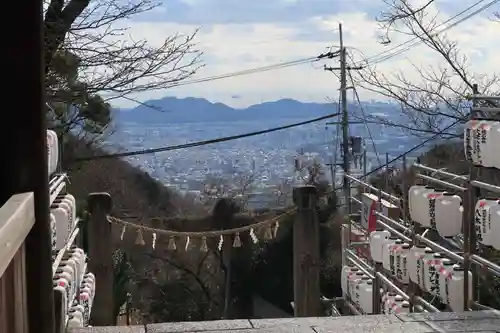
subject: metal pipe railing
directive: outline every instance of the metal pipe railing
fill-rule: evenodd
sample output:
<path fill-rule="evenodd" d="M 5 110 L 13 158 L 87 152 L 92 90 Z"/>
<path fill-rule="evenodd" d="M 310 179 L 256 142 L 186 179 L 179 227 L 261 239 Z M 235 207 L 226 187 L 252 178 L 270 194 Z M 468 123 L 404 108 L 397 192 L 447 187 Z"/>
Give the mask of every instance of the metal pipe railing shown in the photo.
<path fill-rule="evenodd" d="M 359 204 L 362 205 L 364 205 L 364 203 L 360 200 L 356 198 L 351 196 L 352 197 L 350 197 L 352 201 L 354 201 Z"/>
<path fill-rule="evenodd" d="M 430 303 L 424 300 L 422 297 L 418 296 L 414 296 L 416 303 L 419 303 L 422 307 L 427 309 L 428 310 L 432 312 L 440 312 L 440 310 L 439 310 Z"/>
<path fill-rule="evenodd" d="M 452 259 L 460 263 L 464 263 L 464 258 L 455 253 L 448 249 L 428 239 L 421 235 L 415 235 L 416 239 L 422 242 L 432 249 L 437 252 L 443 253 Z M 383 225 L 385 228 L 389 224 L 397 226 L 405 232 L 411 232 L 411 229 L 401 225 L 396 221 L 380 213 L 376 212 L 377 215 L 389 223 Z M 398 233 L 403 236 L 405 240 L 407 239 L 411 241 L 411 239 L 400 232 L 396 232 L 396 236 Z M 389 233 L 392 231 L 388 229 Z"/>
<path fill-rule="evenodd" d="M 484 189 L 491 192 L 500 193 L 500 187 L 483 182 L 479 180 L 482 168 L 476 166 L 469 162 L 469 181 L 467 185 L 468 189 L 467 202 L 467 219 L 464 225 L 464 246 L 465 258 L 464 269 L 472 271 L 472 289 L 473 287 L 472 299 L 468 302 L 468 294 L 467 290 L 468 284 L 468 273 L 465 277 L 464 286 L 464 304 L 468 308 L 472 302 L 479 301 L 479 273 L 477 265 L 484 267 L 489 271 L 496 275 L 498 271 L 494 270 L 490 262 L 476 255 L 477 249 L 477 236 L 474 224 L 475 218 L 475 205 L 478 199 L 481 194 L 479 189 Z M 469 120 L 477 119 L 478 115 L 483 116 L 495 112 L 499 112 L 500 108 L 493 103 L 487 107 L 483 107 L 477 101 L 481 99 L 488 101 L 499 99 L 499 97 L 487 96 L 482 96 L 478 94 L 477 84 L 473 88 L 475 94 L 472 99 L 473 104 L 469 114 Z M 478 264 L 477 260 L 481 261 Z"/>
<path fill-rule="evenodd" d="M 420 235 L 415 235 L 416 239 L 417 239 L 428 246 L 436 252 L 441 252 L 451 259 L 465 265 L 468 259 L 432 241 Z M 469 260 L 474 264 L 486 269 L 491 274 L 500 277 L 500 266 L 499 266 L 492 262 L 475 254 L 471 254 Z M 500 193 L 500 187 L 477 181 L 471 181 L 470 184 L 490 191 Z M 378 216 L 403 230 L 407 232 L 412 230 L 405 229 L 397 222 L 381 214 L 377 214 Z M 461 191 L 464 190 L 468 190 L 450 183 L 442 181 L 437 182 L 444 186 L 448 186 Z M 431 177 L 424 176 L 423 179 L 436 180 Z M 448 173 L 448 176 L 455 176 L 452 174 Z M 393 231 L 388 229 L 391 233 Z M 465 289 L 469 289 L 466 286 Z"/>
<path fill-rule="evenodd" d="M 419 178 L 438 184 L 455 190 L 463 192 L 467 190 L 466 188 L 455 184 L 438 179 L 433 177 L 420 174 L 417 173 L 416 176 Z"/>
<path fill-rule="evenodd" d="M 344 299 L 344 303 L 354 315 L 363 315 L 363 313 L 356 308 L 353 304 L 346 299 Z"/>
<path fill-rule="evenodd" d="M 372 301 L 373 313 L 379 313 L 380 303 L 379 305 L 380 292 L 380 288 L 378 285 L 378 280 L 372 273 L 374 270 L 366 264 L 355 254 L 349 249 L 344 249 L 343 254 L 346 258 L 349 261 L 356 267 L 362 271 L 365 274 L 372 279 Z"/>
<path fill-rule="evenodd" d="M 354 259 L 349 255 L 348 257 L 347 255 L 347 260 L 350 262 L 360 270 L 371 279 L 373 279 L 375 278 L 373 274 L 371 273 L 361 265 Z M 347 251 L 349 251 L 348 249 Z"/>
<path fill-rule="evenodd" d="M 470 258 L 473 263 L 487 269 L 490 273 L 498 277 L 500 277 L 500 266 L 499 266 L 484 258 L 475 254 L 473 254 Z"/>
<path fill-rule="evenodd" d="M 378 212 L 375 212 L 376 215 L 381 218 L 388 223 L 390 223 L 393 227 L 398 229 L 404 232 L 408 232 L 412 230 L 411 229 L 403 225 L 397 221 L 391 218 L 386 216 L 380 212 L 376 211 Z"/>
<path fill-rule="evenodd" d="M 412 230 L 402 225 L 393 219 L 384 215 L 379 212 L 375 212 L 376 215 L 385 221 L 378 220 L 377 222 L 393 234 L 402 239 L 409 242 L 411 238 L 403 234 L 412 232 Z M 425 237 L 425 233 L 430 229 L 428 229 L 421 235 L 415 235 L 416 239 L 435 251 L 443 254 L 453 260 L 461 264 L 465 264 L 465 258 L 462 256 L 444 247 Z M 474 254 L 469 259 L 475 264 L 486 269 L 490 273 L 500 278 L 500 266 L 493 263 L 486 259 Z M 395 229 L 397 228 L 403 231 L 401 232 Z"/>
<path fill-rule="evenodd" d="M 406 301 L 410 301 L 410 296 L 408 295 L 395 284 L 388 278 L 380 272 L 375 272 L 375 277 L 369 272 L 374 270 L 369 268 L 368 268 L 366 264 L 354 253 L 350 250 L 346 250 L 347 256 L 352 263 L 365 274 L 369 277 L 373 279 L 378 278 L 388 287 L 394 292 L 402 296 Z M 431 304 L 423 299 L 417 296 L 416 301 L 425 308 L 433 312 L 438 312 L 440 311 Z M 378 290 L 374 291 L 377 292 Z"/>
<path fill-rule="evenodd" d="M 49 193 L 50 193 L 54 192 L 59 185 L 67 178 L 67 175 L 65 174 L 61 174 L 52 179 L 51 183 L 50 181 L 49 189 Z"/>
<path fill-rule="evenodd" d="M 455 261 L 462 264 L 464 263 L 464 259 L 463 257 L 448 249 L 434 242 L 427 238 L 423 237 L 420 235 L 416 235 L 416 238 L 423 243 L 433 250 L 437 252 L 445 254 L 446 256 Z"/>
<path fill-rule="evenodd" d="M 400 198 L 399 198 L 379 189 L 352 176 L 346 173 L 346 177 L 351 180 L 365 187 L 367 187 L 374 191 L 376 191 L 382 195 L 386 199 L 393 201 L 393 203 L 397 203 L 398 207 L 400 203 Z"/>
<path fill-rule="evenodd" d="M 376 273 L 377 277 L 394 292 L 398 294 L 403 297 L 406 301 L 409 301 L 410 300 L 410 296 L 408 295 L 391 281 L 391 280 L 381 273 L 379 272 Z"/>
<path fill-rule="evenodd" d="M 376 272 L 375 275 L 379 279 L 386 285 L 394 292 L 402 296 L 406 301 L 410 301 L 411 297 L 408 295 L 388 278 L 380 272 Z M 351 262 L 359 269 L 365 274 L 369 277 L 373 279 L 374 277 L 368 271 L 364 266 L 361 260 L 351 251 L 347 249 L 348 253 L 348 257 Z M 438 312 L 440 311 L 431 304 L 420 297 L 416 296 L 414 300 L 429 310 L 434 312 Z M 356 257 L 357 259 L 353 259 Z"/>
<path fill-rule="evenodd" d="M 413 166 L 424 171 L 432 172 L 432 173 L 448 177 L 452 177 L 453 179 L 457 179 L 462 181 L 466 181 L 470 178 L 469 177 L 464 175 L 458 175 L 439 169 L 437 169 L 423 165 L 418 163 L 414 163 Z"/>
<path fill-rule="evenodd" d="M 482 182 L 480 181 L 474 180 L 470 182 L 472 186 L 473 186 L 484 189 L 491 192 L 500 193 L 500 187 Z"/>
<path fill-rule="evenodd" d="M 477 270 L 474 265 L 485 268 L 491 274 L 500 277 L 500 266 L 480 256 L 475 254 L 476 244 L 472 222 L 474 217 L 474 206 L 479 194 L 479 188 L 500 194 L 500 186 L 492 185 L 472 178 L 474 169 L 468 175 L 457 175 L 447 171 L 426 166 L 416 162 L 413 167 L 431 175 L 416 173 L 416 177 L 456 191 L 464 192 L 468 195 L 463 197 L 464 203 L 464 233 L 463 252 L 457 253 L 425 237 L 429 229 L 421 234 L 421 228 L 405 226 L 406 214 L 405 200 L 402 206 L 400 198 L 367 183 L 348 174 L 345 178 L 373 191 L 378 197 L 378 211 L 373 212 L 377 217 L 377 223 L 394 235 L 405 241 L 417 244 L 421 243 L 463 265 L 466 270 L 472 271 L 473 277 L 477 279 Z M 424 300 L 413 291 L 410 297 L 385 275 L 379 264 L 371 267 L 360 259 L 352 250 L 345 250 L 348 261 L 357 267 L 374 281 L 373 286 L 378 292 L 381 282 L 415 306 L 419 303 L 430 311 L 436 312 L 438 309 Z M 382 214 L 382 198 L 394 203 L 400 208 L 405 209 L 402 223 Z M 467 309 L 472 306 L 481 309 L 489 309 L 477 302 L 475 298 L 469 299 L 468 286 L 468 274 L 466 274 L 464 285 L 464 303 Z M 378 314 L 379 306 L 375 306 L 376 298 L 380 303 L 380 297 L 374 297 L 374 312 Z M 361 200 L 351 197 L 349 201 L 364 205 Z M 403 186 L 406 194 L 409 186 Z M 482 98 L 493 99 L 488 96 L 480 96 Z M 496 111 L 491 109 L 483 111 Z M 447 180 L 435 178 L 442 177 Z M 407 165 L 403 165 L 404 171 Z M 402 198 L 406 198 L 405 193 Z M 459 183 L 464 186 L 457 185 Z"/>
<path fill-rule="evenodd" d="M 465 258 L 456 254 L 453 252 L 423 237 L 417 235 L 417 238 L 436 251 L 442 252 L 449 256 L 452 259 L 463 264 L 465 262 Z M 498 277 L 500 273 L 500 266 L 497 265 L 475 254 L 471 254 L 470 259 L 475 264 L 487 269 L 488 271 Z M 461 176 L 441 170 L 432 168 L 420 164 L 416 164 L 413 166 L 427 171 L 441 174 L 445 176 L 454 177 L 461 180 L 468 180 L 469 177 Z M 469 183 L 476 187 L 490 191 L 500 193 L 500 187 L 479 181 L 473 180 Z M 423 179 L 436 182 L 444 186 L 448 186 L 461 191 L 467 191 L 468 189 L 443 181 L 428 176 L 418 175 Z"/>
<path fill-rule="evenodd" d="M 360 241 L 358 242 L 350 242 L 351 246 L 363 246 L 368 245 L 371 243 L 368 241 Z"/>
<path fill-rule="evenodd" d="M 491 307 L 481 304 L 475 301 L 472 301 L 471 304 L 476 308 L 481 311 L 482 310 L 496 311 L 498 310 Z"/>
<path fill-rule="evenodd" d="M 392 234 L 396 236 L 409 243 L 413 242 L 411 241 L 413 240 L 402 233 L 393 228 L 387 224 L 381 221 L 382 220 L 377 220 L 377 224 L 381 225 L 382 226 L 386 229 Z"/>

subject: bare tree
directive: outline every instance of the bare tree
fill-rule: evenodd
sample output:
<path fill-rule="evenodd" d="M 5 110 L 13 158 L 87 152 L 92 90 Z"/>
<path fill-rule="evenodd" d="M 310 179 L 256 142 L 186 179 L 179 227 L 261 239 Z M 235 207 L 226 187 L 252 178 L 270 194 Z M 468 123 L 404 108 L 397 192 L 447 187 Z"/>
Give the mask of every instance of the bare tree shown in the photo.
<path fill-rule="evenodd" d="M 321 163 L 315 158 L 306 157 L 301 151 L 296 157 L 294 161 L 294 170 L 297 176 L 297 180 L 304 184 L 317 184 L 323 181 L 324 173 L 322 169 Z"/>
<path fill-rule="evenodd" d="M 412 134 L 419 136 L 439 133 L 453 121 L 465 119 L 468 113 L 467 98 L 473 91 L 474 84 L 477 84 L 482 94 L 490 94 L 499 91 L 500 78 L 494 73 L 486 74 L 474 73 L 466 56 L 461 53 L 458 44 L 441 32 L 442 26 L 438 21 L 438 15 L 431 12 L 432 0 L 419 7 L 415 7 L 409 0 L 384 0 L 388 8 L 377 17 L 383 32 L 380 43 L 387 45 L 391 43 L 391 39 L 394 34 L 402 34 L 414 39 L 416 43 L 422 43 L 438 54 L 443 61 L 443 64 L 423 66 L 411 65 L 418 75 L 418 80 L 410 79 L 401 71 L 391 75 L 386 75 L 377 70 L 376 63 L 386 60 L 401 53 L 400 48 L 379 58 L 365 61 L 365 69 L 355 74 L 355 80 L 358 85 L 366 89 L 396 101 L 401 111 L 402 116 L 399 121 L 392 121 L 378 117 L 373 117 L 369 120 L 388 125 L 400 127 Z M 458 134 L 454 129 L 443 132 L 443 137 L 453 137 Z M 408 50 L 414 44 L 410 43 Z"/>
<path fill-rule="evenodd" d="M 95 134 L 105 133 L 111 117 L 109 101 L 131 94 L 171 87 L 193 75 L 201 66 L 200 57 L 202 53 L 194 45 L 195 30 L 188 35 L 182 35 L 176 32 L 166 38 L 161 45 L 153 45 L 145 40 L 133 40 L 128 34 L 127 20 L 155 8 L 160 3 L 149 0 L 132 0 L 124 2 L 117 0 L 47 0 L 44 21 L 46 84 L 47 100 L 53 107 L 48 110 L 50 120 L 58 124 L 61 131 L 73 131 L 76 127 Z"/>
<path fill-rule="evenodd" d="M 129 29 L 122 23 L 126 20 L 153 9 L 160 4 L 149 0 L 134 0 L 123 2 L 116 0 L 70 0 L 66 3 L 62 0 L 50 0 L 45 15 L 45 58 L 47 73 L 50 73 L 54 57 L 60 49 L 71 53 L 77 59 L 80 71 L 90 92 L 110 92 L 116 94 L 125 94 L 169 87 L 190 76 L 198 69 L 201 52 L 195 48 L 193 41 L 196 31 L 186 36 L 174 32 L 171 36 L 166 37 L 162 45 L 154 46 L 144 40 L 123 40 Z"/>
<path fill-rule="evenodd" d="M 226 178 L 210 176 L 205 180 L 203 193 L 205 197 L 205 204 L 212 204 L 219 199 L 224 197 L 236 200 L 242 209 L 246 209 L 248 201 L 252 196 L 253 185 L 257 177 L 254 172 L 242 172 L 232 177 Z"/>

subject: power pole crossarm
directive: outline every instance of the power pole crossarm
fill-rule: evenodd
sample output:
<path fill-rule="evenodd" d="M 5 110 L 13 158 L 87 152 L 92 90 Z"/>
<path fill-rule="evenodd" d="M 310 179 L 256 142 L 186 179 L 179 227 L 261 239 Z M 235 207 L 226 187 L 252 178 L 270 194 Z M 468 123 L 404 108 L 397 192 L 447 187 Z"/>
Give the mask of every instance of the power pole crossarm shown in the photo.
<path fill-rule="evenodd" d="M 365 68 L 362 66 L 347 66 L 346 64 L 345 69 L 348 70 L 361 70 Z M 326 66 L 325 65 L 324 70 L 329 71 L 343 70 L 342 69 L 341 67 L 328 67 Z"/>
<path fill-rule="evenodd" d="M 320 59 L 326 58 L 331 59 L 340 55 L 340 49 L 339 51 L 331 52 L 324 53 L 319 55 L 317 58 Z"/>

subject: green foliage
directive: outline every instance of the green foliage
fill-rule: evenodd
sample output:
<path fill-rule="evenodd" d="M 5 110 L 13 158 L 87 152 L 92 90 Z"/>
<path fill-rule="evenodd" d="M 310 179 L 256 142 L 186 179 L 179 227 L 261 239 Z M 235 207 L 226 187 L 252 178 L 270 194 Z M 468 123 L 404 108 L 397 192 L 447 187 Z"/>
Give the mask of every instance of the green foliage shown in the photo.
<path fill-rule="evenodd" d="M 114 318 L 117 318 L 120 312 L 121 307 L 131 300 L 129 296 L 128 289 L 130 281 L 130 277 L 132 270 L 129 262 L 127 259 L 125 252 L 119 251 L 121 250 L 116 250 L 113 255 L 114 282 L 113 287 L 114 307 L 113 311 L 114 315 Z"/>
<path fill-rule="evenodd" d="M 82 125 L 85 132 L 96 134 L 100 134 L 104 131 L 111 121 L 111 117 L 110 113 L 111 107 L 109 103 L 105 102 L 101 96 L 93 94 L 89 94 L 88 91 L 82 91 L 80 103 L 74 104 L 78 109 L 78 116 L 82 118 Z"/>
<path fill-rule="evenodd" d="M 80 64 L 80 60 L 77 56 L 70 52 L 65 50 L 61 50 L 55 54 L 52 60 L 51 65 L 50 71 L 46 77 L 46 82 L 47 86 L 52 87 L 62 83 L 71 84 L 77 83 L 78 73 L 78 69 Z"/>
<path fill-rule="evenodd" d="M 50 127 L 54 129 L 60 134 L 71 132 L 78 135 L 85 134 L 89 134 L 98 135 L 104 133 L 111 120 L 111 106 L 100 96 L 87 87 L 88 86 L 78 80 L 79 73 L 80 59 L 72 53 L 68 51 L 61 50 L 55 54 L 49 73 L 46 76 L 46 85 L 47 97 L 50 107 L 47 112 L 47 118 Z"/>

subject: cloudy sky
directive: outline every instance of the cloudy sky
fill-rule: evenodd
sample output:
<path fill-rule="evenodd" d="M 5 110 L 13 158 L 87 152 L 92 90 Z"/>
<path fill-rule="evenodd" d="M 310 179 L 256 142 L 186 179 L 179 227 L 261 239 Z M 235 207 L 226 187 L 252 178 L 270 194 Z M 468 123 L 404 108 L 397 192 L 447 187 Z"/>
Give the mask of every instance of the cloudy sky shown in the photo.
<path fill-rule="evenodd" d="M 345 45 L 360 59 L 361 50 L 368 58 L 408 40 L 408 35 L 393 36 L 391 46 L 384 46 L 378 43 L 377 37 L 381 32 L 375 19 L 386 6 L 381 0 L 163 0 L 162 5 L 149 12 L 127 21 L 129 28 L 126 38 L 145 39 L 158 46 L 166 37 L 175 33 L 189 34 L 200 27 L 196 40 L 203 53 L 206 66 L 199 71 L 194 78 L 202 78 L 314 56 L 327 51 L 329 47 L 338 45 L 338 22 L 343 23 Z M 338 65 L 337 59 L 319 63 L 302 65 L 260 73 L 204 83 L 187 85 L 163 91 L 159 91 L 133 96 L 143 101 L 166 96 L 201 97 L 239 107 L 270 100 L 289 98 L 306 101 L 325 101 L 326 97 L 338 98 L 338 78 L 320 68 L 324 65 Z M 500 2 L 490 8 L 449 30 L 446 36 L 458 42 L 463 53 L 469 58 L 473 70 L 478 73 L 489 73 L 500 70 L 500 23 L 494 23 L 490 19 L 492 12 L 500 10 Z M 377 65 L 377 70 L 388 74 L 400 70 L 413 79 L 418 80 L 412 65 L 426 66 L 439 64 L 439 57 L 422 46 L 418 46 L 398 56 Z M 443 22 L 478 0 L 437 0 L 430 10 L 434 13 L 439 13 L 438 20 Z M 360 94 L 362 99 L 379 99 L 374 95 L 361 89 Z M 119 105 L 130 107 L 134 102 L 120 100 Z M 478 8 L 490 1 L 486 0 Z"/>

